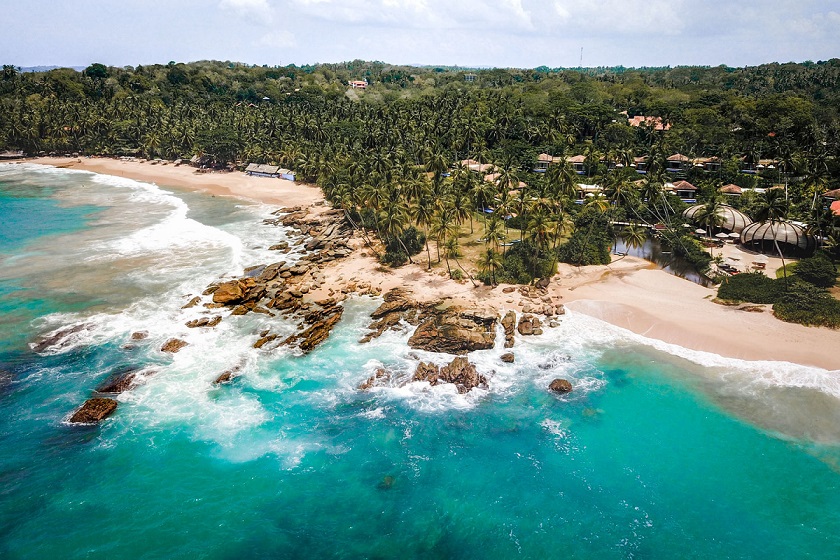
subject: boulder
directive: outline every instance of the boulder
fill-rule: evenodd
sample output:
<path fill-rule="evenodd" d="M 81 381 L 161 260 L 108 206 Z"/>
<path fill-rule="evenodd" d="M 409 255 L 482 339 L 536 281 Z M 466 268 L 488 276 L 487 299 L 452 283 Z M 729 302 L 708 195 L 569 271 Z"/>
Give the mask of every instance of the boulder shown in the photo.
<path fill-rule="evenodd" d="M 176 338 L 172 338 L 167 341 L 161 348 L 162 352 L 172 353 L 176 353 L 189 344 L 187 342 Z"/>
<path fill-rule="evenodd" d="M 254 348 L 259 349 L 263 347 L 263 346 L 279 337 L 275 334 L 267 334 L 267 333 L 263 335 L 262 334 L 261 338 L 256 341 L 253 346 Z"/>
<path fill-rule="evenodd" d="M 502 362 L 509 363 L 514 363 L 515 359 L 515 357 L 513 353 L 509 352 L 508 353 L 502 354 L 500 358 Z"/>
<path fill-rule="evenodd" d="M 464 394 L 474 388 L 487 386 L 487 381 L 485 377 L 478 373 L 474 365 L 468 361 L 466 357 L 458 356 L 451 363 L 441 368 L 431 363 L 419 362 L 413 377 L 413 381 L 427 381 L 433 386 L 443 383 L 451 383 L 455 385 L 459 393 Z"/>
<path fill-rule="evenodd" d="M 528 336 L 529 335 L 538 335 L 542 334 L 541 321 L 536 317 L 529 314 L 524 314 L 520 320 L 517 329 L 520 335 Z"/>
<path fill-rule="evenodd" d="M 143 369 L 130 367 L 120 369 L 113 373 L 104 383 L 97 387 L 96 391 L 100 393 L 109 393 L 118 394 L 128 390 L 137 383 L 137 374 Z M 153 374 L 155 372 L 148 372 L 147 375 Z"/>
<path fill-rule="evenodd" d="M 502 319 L 501 323 L 503 327 L 505 336 L 505 348 L 511 348 L 514 344 L 514 336 L 516 325 L 516 315 L 514 311 L 508 311 Z"/>
<path fill-rule="evenodd" d="M 571 384 L 568 380 L 558 378 L 552 381 L 549 386 L 549 390 L 557 393 L 564 394 L 571 392 L 573 388 Z"/>
<path fill-rule="evenodd" d="M 217 325 L 221 322 L 222 318 L 221 316 L 216 316 L 211 318 L 209 317 L 204 317 L 194 320 L 187 322 L 186 325 L 188 328 L 209 327 L 213 327 Z"/>
<path fill-rule="evenodd" d="M 132 333 L 130 338 L 132 339 L 130 340 L 143 340 L 147 338 L 148 338 L 149 334 L 147 331 L 138 331 Z"/>
<path fill-rule="evenodd" d="M 200 302 L 200 298 L 199 296 L 195 296 L 186 304 L 181 308 L 184 309 L 188 309 L 193 307 L 199 303 Z"/>
<path fill-rule="evenodd" d="M 113 399 L 98 397 L 87 400 L 71 417 L 69 423 L 92 424 L 100 422 L 112 414 L 117 409 L 117 401 Z"/>
<path fill-rule="evenodd" d="M 245 296 L 242 284 L 238 281 L 232 281 L 219 284 L 217 289 L 213 293 L 213 302 L 228 305 L 235 304 L 241 302 Z"/>
<path fill-rule="evenodd" d="M 430 316 L 420 323 L 410 338 L 408 343 L 411 348 L 437 352 L 456 354 L 493 348 L 495 344 L 495 317 L 492 318 L 492 323 L 479 322 L 474 315 L 462 316 L 456 308 L 451 308 L 444 310 L 428 310 Z"/>
<path fill-rule="evenodd" d="M 213 381 L 213 385 L 216 386 L 231 383 L 235 377 L 236 369 L 226 371 L 221 374 Z"/>
<path fill-rule="evenodd" d="M 301 333 L 293 335 L 283 341 L 282 345 L 290 345 L 300 341 L 298 345 L 301 350 L 305 353 L 309 352 L 322 342 L 327 339 L 331 331 L 338 322 L 343 314 L 344 308 L 340 306 L 336 306 L 319 312 L 317 320 Z"/>

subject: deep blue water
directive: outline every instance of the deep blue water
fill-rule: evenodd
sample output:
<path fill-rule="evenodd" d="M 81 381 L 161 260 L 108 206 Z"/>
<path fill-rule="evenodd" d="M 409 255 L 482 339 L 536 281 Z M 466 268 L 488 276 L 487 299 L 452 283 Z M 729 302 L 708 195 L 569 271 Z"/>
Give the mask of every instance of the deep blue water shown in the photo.
<path fill-rule="evenodd" d="M 259 224 L 272 208 L 84 174 L 0 166 L 0 215 L 18 226 L 4 229 L 4 250 L 0 257 L 0 423 L 0 557 L 5 558 L 690 558 L 840 558 L 840 405 L 835 374 L 789 364 L 738 362 L 651 342 L 574 312 L 539 339 L 517 341 L 515 365 L 500 362 L 501 347 L 469 356 L 490 379 L 490 389 L 461 396 L 449 388 L 400 383 L 417 361 L 405 343 L 408 333 L 390 332 L 366 346 L 357 342 L 377 301 L 365 297 L 350 301 L 341 324 L 326 343 L 305 358 L 250 347 L 268 317 L 228 317 L 212 332 L 187 332 L 182 323 L 202 312 L 179 307 L 218 275 L 241 273 L 242 267 L 273 258 L 266 250 L 283 232 Z M 99 427 L 71 427 L 63 422 L 113 370 L 126 364 L 154 369 L 146 383 L 121 396 L 117 413 Z M 27 345 L 45 333 L 79 323 L 88 327 L 49 352 L 36 354 Z M 354 388 L 382 364 L 398 372 L 392 386 L 365 393 Z M 568 377 L 577 389 L 567 397 L 556 397 L 544 389 L 553 377 Z M 173 358 L 158 351 L 161 342 L 177 334 L 191 343 Z M 213 387 L 210 381 L 233 364 L 241 366 L 242 376 L 229 386 Z M 126 349 L 131 332 L 147 330 L 150 338 Z"/>

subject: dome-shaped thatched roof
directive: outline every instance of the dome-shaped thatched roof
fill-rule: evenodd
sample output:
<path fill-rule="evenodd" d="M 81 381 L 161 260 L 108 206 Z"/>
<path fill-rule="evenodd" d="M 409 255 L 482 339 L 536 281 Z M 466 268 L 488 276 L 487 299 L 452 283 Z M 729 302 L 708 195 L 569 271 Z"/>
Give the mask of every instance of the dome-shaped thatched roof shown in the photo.
<path fill-rule="evenodd" d="M 719 228 L 732 232 L 739 233 L 753 221 L 750 218 L 733 207 L 726 205 L 719 205 L 718 215 L 723 218 L 723 222 Z M 692 222 L 696 221 L 694 216 L 706 206 L 701 204 L 692 206 L 685 210 L 683 214 L 685 219 Z"/>
<path fill-rule="evenodd" d="M 780 243 L 796 248 L 803 253 L 809 254 L 813 252 L 816 247 L 816 242 L 814 237 L 810 235 L 801 227 L 786 221 L 769 221 L 765 223 L 756 222 L 749 225 L 741 232 L 740 240 L 742 244 L 758 246 L 772 250 L 774 246 L 774 239 Z"/>

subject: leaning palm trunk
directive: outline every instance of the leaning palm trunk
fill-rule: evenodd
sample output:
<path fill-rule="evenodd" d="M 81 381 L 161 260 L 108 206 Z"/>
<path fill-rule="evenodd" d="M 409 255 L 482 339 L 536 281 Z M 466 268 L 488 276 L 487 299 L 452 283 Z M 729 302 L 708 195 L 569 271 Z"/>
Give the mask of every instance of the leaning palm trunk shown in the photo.
<path fill-rule="evenodd" d="M 453 261 L 454 259 L 456 263 L 459 268 L 467 275 L 471 282 L 473 286 L 473 287 L 477 287 L 477 285 L 472 275 L 465 269 L 464 269 L 457 258 L 453 256 Z M 450 271 L 450 275 L 451 277 L 451 273 Z"/>
<path fill-rule="evenodd" d="M 774 240 L 774 245 L 779 255 L 782 262 L 783 277 L 785 285 L 786 290 L 788 286 L 787 274 L 785 262 L 784 257 L 775 234 L 773 227 L 771 222 L 770 230 Z"/>
<path fill-rule="evenodd" d="M 349 211 L 345 208 L 344 210 L 346 219 L 348 220 L 353 228 L 360 231 L 363 239 L 367 247 L 370 248 L 376 255 L 379 259 L 381 256 L 379 252 L 374 246 L 367 235 L 365 228 L 356 223 L 350 216 Z"/>

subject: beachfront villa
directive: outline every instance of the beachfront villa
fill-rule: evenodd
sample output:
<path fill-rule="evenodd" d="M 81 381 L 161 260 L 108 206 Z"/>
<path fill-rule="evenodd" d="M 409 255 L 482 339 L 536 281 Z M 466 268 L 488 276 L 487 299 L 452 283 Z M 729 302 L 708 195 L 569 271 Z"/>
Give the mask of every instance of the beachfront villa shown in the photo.
<path fill-rule="evenodd" d="M 669 193 L 677 196 L 685 202 L 690 203 L 696 202 L 696 197 L 697 187 L 685 180 L 680 180 L 672 183 L 670 182 L 664 184 L 664 190 Z"/>

